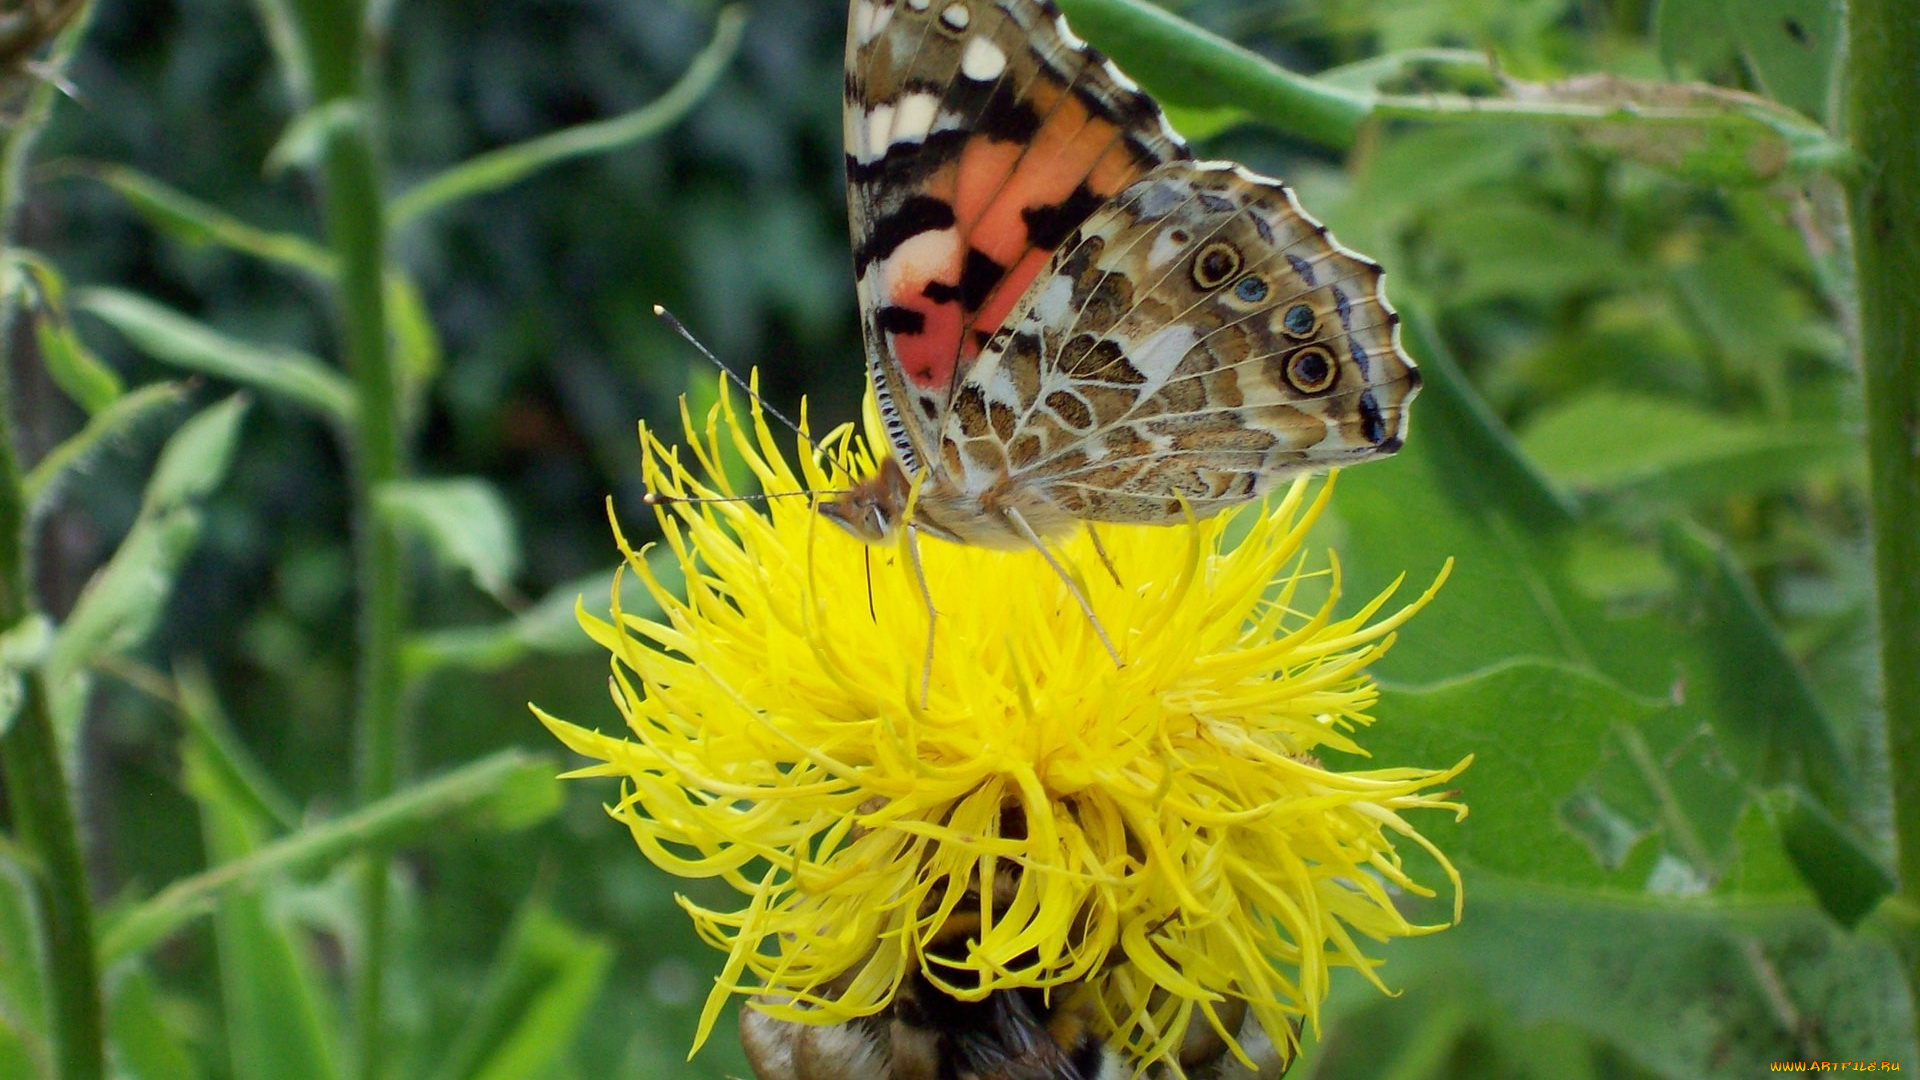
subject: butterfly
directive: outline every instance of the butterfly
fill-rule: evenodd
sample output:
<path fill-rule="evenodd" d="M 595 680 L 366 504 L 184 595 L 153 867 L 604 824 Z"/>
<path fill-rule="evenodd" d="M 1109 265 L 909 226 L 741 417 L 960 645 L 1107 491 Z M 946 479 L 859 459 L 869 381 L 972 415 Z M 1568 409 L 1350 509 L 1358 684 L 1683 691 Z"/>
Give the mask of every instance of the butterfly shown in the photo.
<path fill-rule="evenodd" d="M 902 530 L 990 548 L 1038 547 L 1086 523 L 1170 524 L 1209 516 L 1261 496 L 1297 474 L 1387 456 L 1401 447 L 1421 374 L 1399 344 L 1398 318 L 1384 296 L 1380 265 L 1339 245 L 1283 184 L 1228 161 L 1198 161 L 1152 97 L 1072 32 L 1053 0 L 853 0 L 846 49 L 845 141 L 850 223 L 868 372 L 891 453 L 873 476 L 819 504 L 820 513 L 870 544 L 887 543 Z"/>

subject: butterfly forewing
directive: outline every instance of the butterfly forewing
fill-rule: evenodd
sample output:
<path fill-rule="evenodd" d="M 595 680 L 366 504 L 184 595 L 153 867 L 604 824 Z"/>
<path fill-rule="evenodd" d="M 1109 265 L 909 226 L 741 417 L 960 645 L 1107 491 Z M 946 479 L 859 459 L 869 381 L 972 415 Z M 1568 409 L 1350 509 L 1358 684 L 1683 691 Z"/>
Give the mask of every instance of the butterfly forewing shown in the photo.
<path fill-rule="evenodd" d="M 870 372 L 895 449 L 913 472 L 929 459 L 952 393 L 987 339 L 1024 295 L 1056 249 L 1089 215 L 1152 168 L 1189 153 L 1153 101 L 1095 51 L 1070 35 L 1056 7 L 1045 0 L 856 0 L 851 9 L 847 51 L 846 140 L 851 230 Z"/>

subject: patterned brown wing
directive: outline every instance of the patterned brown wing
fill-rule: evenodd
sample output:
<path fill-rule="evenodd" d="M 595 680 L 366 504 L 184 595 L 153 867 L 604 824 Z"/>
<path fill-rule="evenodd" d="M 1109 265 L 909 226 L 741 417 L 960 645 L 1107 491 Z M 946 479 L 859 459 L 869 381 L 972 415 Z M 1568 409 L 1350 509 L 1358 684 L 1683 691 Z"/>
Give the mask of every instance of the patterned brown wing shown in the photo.
<path fill-rule="evenodd" d="M 957 382 L 1062 241 L 1094 211 L 1154 166 L 1188 154 L 1156 104 L 1100 54 L 1073 36 L 1052 0 L 855 0 L 851 8 L 847 49 L 846 145 L 851 228 L 869 371 L 894 448 L 910 472 L 919 470 Z"/>
<path fill-rule="evenodd" d="M 1211 514 L 1262 494 L 1293 475 L 1391 454 L 1401 446 L 1420 374 L 1399 344 L 1398 318 L 1385 300 L 1380 266 L 1337 245 L 1324 227 L 1301 211 L 1286 186 L 1229 163 L 1172 162 L 1155 170 L 1086 222 L 1065 244 L 962 382 L 943 433 L 942 461 L 967 491 L 1031 489 L 1072 517 L 1095 521 L 1161 522 Z"/>

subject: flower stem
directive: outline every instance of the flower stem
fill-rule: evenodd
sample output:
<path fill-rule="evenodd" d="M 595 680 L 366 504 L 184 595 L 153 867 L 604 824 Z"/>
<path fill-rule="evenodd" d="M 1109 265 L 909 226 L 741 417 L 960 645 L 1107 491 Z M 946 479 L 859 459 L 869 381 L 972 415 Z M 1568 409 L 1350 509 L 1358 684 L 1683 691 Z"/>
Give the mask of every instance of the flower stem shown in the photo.
<path fill-rule="evenodd" d="M 1885 719 L 1894 809 L 1900 902 L 1907 912 L 1905 948 L 1910 982 L 1920 1000 L 1920 946 L 1913 917 L 1920 909 L 1920 137 L 1920 26 L 1909 0 L 1855 0 L 1849 6 L 1849 123 L 1852 140 L 1866 163 L 1852 187 L 1850 208 L 1860 309 L 1860 357 L 1864 378 Z"/>
<path fill-rule="evenodd" d="M 23 691 L 11 722 L 0 717 L 0 774 L 15 836 L 33 861 L 32 882 L 38 913 L 39 948 L 47 992 L 54 1076 L 62 1080 L 97 1080 L 104 1075 L 104 1036 L 91 902 L 76 819 L 41 669 L 31 664 L 17 674 Z M 28 507 L 14 437 L 13 363 L 7 348 L 14 339 L 17 290 L 0 290 L 0 633 L 16 627 L 33 612 L 26 542 Z M 46 78 L 33 88 L 16 123 L 0 136 L 0 258 L 11 245 L 11 227 L 21 198 L 32 145 L 57 99 L 56 79 Z M 93 5 L 83 6 L 59 36 L 47 68 L 62 71 L 84 32 Z"/>
<path fill-rule="evenodd" d="M 373 54 L 363 27 L 364 4 L 350 0 L 301 0 L 293 6 L 315 109 L 334 112 L 322 163 L 327 241 L 338 266 L 337 319 L 359 406 L 352 448 L 356 571 L 360 607 L 356 774 L 357 797 L 366 806 L 393 792 L 399 773 L 403 679 L 400 662 L 406 590 L 398 535 L 375 503 L 378 490 L 401 474 L 403 456 L 398 386 L 391 360 L 383 287 L 386 227 L 375 142 L 377 115 L 370 60 Z M 363 952 L 354 988 L 359 1075 L 370 1080 L 383 1073 L 384 985 L 387 920 L 387 860 L 375 851 L 367 862 L 361 887 Z"/>

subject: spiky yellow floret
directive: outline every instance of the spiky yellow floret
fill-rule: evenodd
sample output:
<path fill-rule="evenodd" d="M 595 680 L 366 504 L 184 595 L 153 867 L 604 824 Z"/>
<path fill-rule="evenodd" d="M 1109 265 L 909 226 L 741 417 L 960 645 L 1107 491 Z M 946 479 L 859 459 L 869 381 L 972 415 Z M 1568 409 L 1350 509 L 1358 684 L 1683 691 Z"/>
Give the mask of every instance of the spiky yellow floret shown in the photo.
<path fill-rule="evenodd" d="M 581 622 L 612 655 L 614 696 L 631 738 L 613 738 L 540 714 L 567 747 L 600 763 L 571 775 L 620 777 L 623 795 L 610 809 L 653 863 L 677 875 L 722 878 L 747 896 L 739 910 L 712 910 L 682 899 L 702 937 L 729 954 L 695 1038 L 704 1042 L 728 994 L 769 994 L 757 1006 L 779 1018 L 830 1023 L 881 1011 L 911 971 L 969 1000 L 999 989 L 1089 983 L 1104 1032 L 1142 1065 L 1169 1058 L 1198 1014 L 1217 1028 L 1220 1002 L 1242 999 L 1278 1044 L 1315 1015 L 1333 965 L 1377 979 L 1355 940 L 1423 933 L 1394 906 L 1395 891 L 1432 895 L 1403 871 L 1395 836 L 1431 850 L 1460 897 L 1454 868 L 1400 816 L 1410 808 L 1465 809 L 1437 788 L 1464 767 L 1333 772 L 1315 754 L 1364 754 L 1354 738 L 1377 694 L 1365 670 L 1431 593 L 1383 618 L 1391 590 L 1342 618 L 1337 561 L 1311 572 L 1301 544 L 1331 490 L 1301 481 L 1272 504 L 1188 525 L 1101 528 L 1117 582 L 1084 534 L 1057 549 L 1124 659 L 1117 667 L 1061 577 L 1034 551 L 998 552 L 922 540 L 925 579 L 938 613 L 929 684 L 921 696 L 930 615 L 904 549 L 867 549 L 796 500 L 670 504 L 660 512 L 665 551 L 621 549 L 660 613 L 622 613 Z M 649 488 L 678 498 L 727 494 L 725 461 L 745 462 L 765 492 L 837 491 L 876 464 L 850 432 L 803 449 L 797 474 L 756 410 L 744 425 L 724 395 L 700 431 L 683 415 L 705 485 L 664 444 L 643 432 Z M 930 948 L 955 912 L 979 922 L 965 948 Z"/>

